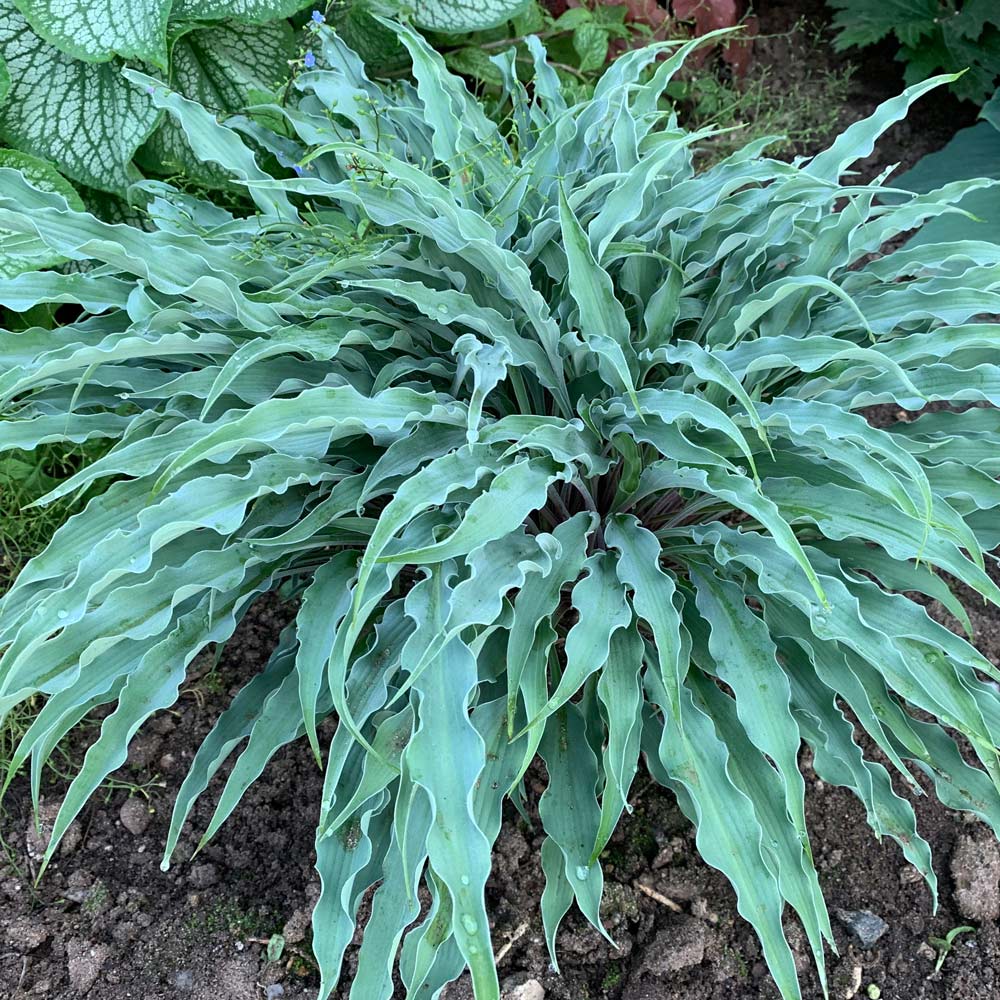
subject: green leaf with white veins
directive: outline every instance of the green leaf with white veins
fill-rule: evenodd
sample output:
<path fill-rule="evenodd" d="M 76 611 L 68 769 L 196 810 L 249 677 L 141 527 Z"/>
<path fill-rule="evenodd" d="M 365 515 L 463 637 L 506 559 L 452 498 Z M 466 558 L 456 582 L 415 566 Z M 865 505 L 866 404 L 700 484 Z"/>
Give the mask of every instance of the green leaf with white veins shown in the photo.
<path fill-rule="evenodd" d="M 188 32 L 174 42 L 171 52 L 170 81 L 177 91 L 223 117 L 240 110 L 250 102 L 251 90 L 269 90 L 288 76 L 288 63 L 295 51 L 293 31 L 286 21 L 278 20 L 262 25 L 248 25 L 230 21 Z M 199 160 L 192 150 L 181 127 L 173 117 L 166 117 L 138 153 L 137 161 L 144 169 L 160 174 L 178 169 L 212 186 L 224 187 L 228 175 L 216 166 Z"/>
<path fill-rule="evenodd" d="M 481 3 L 476 3 L 469 0 L 417 0 L 413 5 L 412 21 L 420 27 L 440 32 L 463 33 L 494 27 L 515 16 L 526 6 L 525 0 L 487 0 Z"/>
<path fill-rule="evenodd" d="M 165 68 L 167 57 L 166 27 L 171 5 L 169 0 L 70 0 L 16 0 L 17 5 L 34 30 L 46 40 L 68 55 L 87 62 L 104 62 L 116 56 L 139 59 Z"/>
<path fill-rule="evenodd" d="M 285 18 L 308 6 L 313 0 L 254 0 L 175 0 L 171 10 L 171 16 L 173 20 L 206 21 L 228 19 L 241 21 L 245 23 L 259 24 L 279 18 Z"/>
<path fill-rule="evenodd" d="M 0 0 L 0 51 L 6 61 L 12 82 L 8 99 L 0 111 L 0 137 L 17 148 L 56 163 L 70 178 L 104 191 L 122 191 L 132 179 L 128 168 L 135 151 L 155 127 L 159 113 L 145 95 L 121 76 L 119 61 L 92 64 L 74 59 L 38 37 L 9 0 Z"/>

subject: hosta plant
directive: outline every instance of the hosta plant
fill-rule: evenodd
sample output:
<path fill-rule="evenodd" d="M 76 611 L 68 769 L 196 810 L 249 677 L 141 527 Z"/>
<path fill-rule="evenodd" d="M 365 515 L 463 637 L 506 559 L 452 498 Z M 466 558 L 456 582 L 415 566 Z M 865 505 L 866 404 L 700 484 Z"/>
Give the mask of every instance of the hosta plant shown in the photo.
<path fill-rule="evenodd" d="M 335 34 L 323 29 L 325 70 L 302 73 L 278 133 L 242 119 L 226 123 L 151 78 L 130 74 L 181 127 L 196 153 L 246 186 L 259 211 L 245 219 L 157 184 L 146 184 L 152 231 L 105 224 L 7 169 L 0 171 L 0 226 L 90 266 L 79 273 L 27 272 L 0 285 L 4 307 L 64 303 L 64 326 L 2 337 L 3 448 L 105 439 L 107 453 L 52 491 L 49 500 L 106 484 L 22 572 L 0 604 L 0 712 L 40 692 L 47 698 L 10 767 L 31 761 L 36 798 L 41 767 L 57 742 L 92 711 L 104 721 L 60 807 L 47 857 L 145 720 L 172 705 L 198 650 L 226 641 L 260 596 L 275 589 L 299 603 L 265 670 L 249 677 L 200 748 L 178 793 L 163 863 L 168 865 L 191 807 L 226 761 L 235 758 L 202 841 L 212 838 L 279 747 L 304 737 L 326 773 L 315 844 L 322 891 L 313 916 L 323 998 L 336 984 L 363 895 L 374 889 L 350 996 L 389 999 L 396 964 L 409 997 L 433 997 L 468 966 L 478 1000 L 498 998 L 485 889 L 505 798 L 528 799 L 523 777 L 540 756 L 547 789 L 524 807 L 544 829 L 541 917 L 549 948 L 573 903 L 600 930 L 601 855 L 624 811 L 640 761 L 694 822 L 701 856 L 728 876 L 784 998 L 800 993 L 781 921 L 795 912 L 821 972 L 831 929 L 810 851 L 798 754 L 807 745 L 817 775 L 858 795 L 877 834 L 891 837 L 935 890 L 930 854 L 903 790 L 925 775 L 945 802 L 1000 828 L 1000 708 L 994 664 L 924 611 L 931 598 L 970 628 L 953 586 L 999 601 L 989 550 L 1000 543 L 1000 411 L 968 403 L 1000 403 L 1000 326 L 977 317 L 1000 312 L 1000 246 L 972 241 L 878 254 L 891 238 L 945 212 L 976 180 L 882 207 L 883 180 L 842 187 L 839 179 L 935 80 L 916 86 L 848 129 L 822 154 L 793 164 L 767 159 L 765 139 L 696 174 L 691 153 L 701 139 L 660 110 L 662 93 L 693 43 L 628 51 L 603 75 L 590 101 L 568 107 L 537 42 L 530 97 L 508 55 L 498 58 L 511 112 L 500 129 L 414 31 L 394 25 L 413 58 L 415 82 L 378 87 Z M 929 403 L 953 403 L 879 430 L 862 412 L 875 404 L 916 412 Z M 288 169 L 278 178 L 264 173 L 253 150 L 266 149 Z"/>

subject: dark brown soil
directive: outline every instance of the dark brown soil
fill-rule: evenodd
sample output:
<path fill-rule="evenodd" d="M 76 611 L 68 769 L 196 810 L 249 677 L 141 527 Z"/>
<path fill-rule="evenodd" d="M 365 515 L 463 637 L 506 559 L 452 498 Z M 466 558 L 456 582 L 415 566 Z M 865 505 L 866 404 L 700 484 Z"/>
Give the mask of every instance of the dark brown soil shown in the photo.
<path fill-rule="evenodd" d="M 188 861 L 214 805 L 209 796 L 196 808 L 168 874 L 158 868 L 173 796 L 199 743 L 241 682 L 261 667 L 290 611 L 267 601 L 249 616 L 208 681 L 194 681 L 174 710 L 159 717 L 137 738 L 115 787 L 93 799 L 37 889 L 32 887 L 38 852 L 26 779 L 17 779 L 5 802 L 1 827 L 9 857 L 0 857 L 0 998 L 63 998 L 235 1000 L 313 997 L 318 982 L 309 949 L 308 914 L 318 890 L 312 843 L 322 784 L 320 773 L 303 742 L 277 755 L 213 844 Z M 530 979 L 539 983 L 520 994 L 529 1000 L 774 1000 L 776 996 L 754 935 L 736 913 L 734 895 L 723 877 L 698 860 L 691 831 L 669 793 L 639 777 L 634 810 L 608 848 L 606 924 L 620 947 L 614 950 L 579 918 L 569 915 L 558 940 L 562 977 L 551 972 L 540 926 L 540 835 L 510 810 L 497 848 L 489 901 L 498 950 L 509 943 L 499 967 L 507 995 Z M 830 910 L 872 910 L 889 928 L 870 951 L 861 948 L 835 918 L 839 956 L 830 956 L 830 994 L 835 998 L 880 996 L 889 1000 L 963 1000 L 1000 996 L 1000 853 L 987 828 L 967 817 L 950 814 L 929 794 L 915 803 L 922 831 L 933 847 L 940 884 L 940 907 L 934 915 L 929 894 L 892 842 L 875 842 L 860 805 L 849 793 L 816 780 L 805 757 L 812 844 Z M 841 63 L 814 35 L 825 14 L 821 1 L 797 2 L 760 2 L 762 35 L 757 51 L 778 84 L 793 93 L 815 75 L 817 58 L 836 69 Z M 942 92 L 920 103 L 907 123 L 896 126 L 861 172 L 866 179 L 893 162 L 905 168 L 943 143 L 975 114 Z M 901 76 L 890 50 L 874 50 L 859 62 L 840 127 L 870 112 L 876 103 L 901 89 Z M 1000 664 L 1000 619 L 970 603 L 981 649 Z M 823 997 L 800 930 L 788 925 L 801 970 L 804 1000 Z M 965 923 L 975 930 L 959 937 L 937 973 L 932 940 Z M 53 774 L 45 787 L 43 818 L 51 820 L 66 782 Z M 267 961 L 266 942 L 281 931 L 287 943 L 279 961 Z M 448 1000 L 472 997 L 462 980 L 445 991 Z M 804 13 L 813 22 L 792 31 Z"/>

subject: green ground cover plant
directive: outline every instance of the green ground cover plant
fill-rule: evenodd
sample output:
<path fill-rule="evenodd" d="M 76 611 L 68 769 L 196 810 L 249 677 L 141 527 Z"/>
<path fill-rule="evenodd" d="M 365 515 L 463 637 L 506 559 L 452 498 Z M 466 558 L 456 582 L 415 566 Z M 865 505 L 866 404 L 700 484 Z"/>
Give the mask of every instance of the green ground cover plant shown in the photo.
<path fill-rule="evenodd" d="M 248 679 L 201 746 L 178 793 L 162 865 L 168 867 L 187 817 L 224 762 L 236 755 L 201 843 L 211 840 L 280 746 L 305 738 L 326 772 L 315 843 L 322 890 L 312 921 L 324 999 L 337 983 L 363 895 L 376 885 L 350 996 L 389 1000 L 396 966 L 410 997 L 434 996 L 468 967 L 478 1000 L 498 1000 L 485 889 L 505 798 L 535 809 L 544 830 L 542 920 L 554 962 L 557 927 L 573 904 L 600 930 L 603 855 L 642 762 L 695 823 L 700 854 L 730 879 L 784 999 L 800 995 L 782 919 L 795 912 L 822 976 L 831 929 L 808 843 L 798 751 L 808 744 L 818 776 L 857 794 L 877 835 L 891 837 L 936 892 L 929 848 L 885 766 L 861 753 L 854 726 L 862 728 L 906 786 L 922 771 L 943 801 L 1000 829 L 1000 706 L 994 665 L 906 594 L 935 598 L 971 631 L 950 579 L 999 604 L 986 553 L 1000 544 L 1000 411 L 967 403 L 1000 403 L 999 326 L 979 317 L 1000 312 L 1000 246 L 970 241 L 878 252 L 987 181 L 964 181 L 884 206 L 882 183 L 842 185 L 840 179 L 937 79 L 909 88 L 808 160 L 771 160 L 763 137 L 698 173 L 692 155 L 711 130 L 688 131 L 660 107 L 664 92 L 696 43 L 650 46 L 617 59 L 584 102 L 569 104 L 537 40 L 530 92 L 516 74 L 513 52 L 497 55 L 508 112 L 498 126 L 413 28 L 386 21 L 411 54 L 415 82 L 376 84 L 335 32 L 316 28 L 323 64 L 296 76 L 297 101 L 228 123 L 153 77 L 127 72 L 174 121 L 197 156 L 245 187 L 257 210 L 245 217 L 159 182 L 144 182 L 150 230 L 103 222 L 9 167 L 0 169 L 0 226 L 86 269 L 28 271 L 0 284 L 0 305 L 20 312 L 59 302 L 80 311 L 63 325 L 3 333 L 0 346 L 4 449 L 101 442 L 107 452 L 49 492 L 45 504 L 106 483 L 25 568 L 0 602 L 0 714 L 45 696 L 6 777 L 30 760 L 34 796 L 52 748 L 96 709 L 108 713 L 60 807 L 47 857 L 98 786 L 125 761 L 128 743 L 148 717 L 172 706 L 199 650 L 228 640 L 258 596 L 274 590 L 301 603 L 264 671 Z M 885 431 L 858 412 L 878 403 L 914 411 L 949 403 Z M 537 803 L 525 803 L 524 773 L 540 758 L 548 785 Z M 335 715 L 333 739 L 320 741 L 318 723 Z"/>
<path fill-rule="evenodd" d="M 835 45 L 839 50 L 869 46 L 891 37 L 899 46 L 896 58 L 906 64 L 904 76 L 907 83 L 915 83 L 941 71 L 956 72 L 966 71 L 951 82 L 950 87 L 959 98 L 983 103 L 1000 83 L 1000 6 L 993 0 L 828 0 L 829 6 L 836 10 L 834 26 L 837 31 Z"/>

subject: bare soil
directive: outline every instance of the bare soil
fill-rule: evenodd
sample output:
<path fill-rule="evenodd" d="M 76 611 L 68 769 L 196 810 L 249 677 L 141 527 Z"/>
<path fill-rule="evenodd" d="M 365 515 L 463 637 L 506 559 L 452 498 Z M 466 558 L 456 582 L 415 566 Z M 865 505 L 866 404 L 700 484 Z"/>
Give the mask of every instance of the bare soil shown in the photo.
<path fill-rule="evenodd" d="M 300 999 L 314 996 L 318 980 L 309 947 L 308 914 L 318 892 L 312 841 L 322 777 L 303 742 L 277 755 L 214 842 L 189 861 L 214 805 L 209 795 L 196 807 L 169 873 L 158 869 L 173 797 L 198 745 L 239 686 L 262 666 L 291 610 L 270 599 L 253 609 L 207 682 L 194 679 L 173 710 L 158 717 L 136 739 L 115 786 L 94 797 L 37 889 L 32 884 L 47 819 L 50 823 L 67 782 L 54 773 L 45 780 L 41 839 L 33 824 L 27 780 L 19 777 L 8 794 L 0 827 L 9 850 L 0 859 L 0 997 L 211 1000 Z M 510 810 L 498 843 L 488 900 L 497 948 L 510 944 L 499 965 L 505 990 L 526 1000 L 769 1000 L 777 997 L 751 929 L 736 914 L 734 894 L 722 876 L 698 860 L 692 833 L 670 794 L 640 775 L 634 795 L 635 811 L 615 834 L 606 860 L 606 923 L 618 946 L 617 950 L 571 913 L 558 939 L 562 976 L 554 974 L 544 947 L 538 908 L 542 879 L 538 858 L 541 835 Z M 812 845 L 831 912 L 868 910 L 888 925 L 873 947 L 862 948 L 838 917 L 833 919 L 839 954 L 830 956 L 831 997 L 882 997 L 886 1000 L 964 1000 L 1000 996 L 1000 852 L 986 827 L 968 817 L 949 813 L 929 794 L 915 802 L 922 832 L 934 848 L 941 903 L 933 913 L 930 895 L 892 842 L 876 843 L 859 803 L 848 793 L 818 781 L 804 755 Z M 816 59 L 840 66 L 829 47 L 814 40 L 825 16 L 821 1 L 761 3 L 757 59 L 766 60 L 778 85 L 793 92 L 815 76 Z M 898 161 L 906 168 L 971 120 L 975 111 L 940 93 L 920 104 L 862 167 L 865 178 Z M 900 72 L 889 51 L 875 50 L 859 62 L 840 128 L 901 88 Z M 1000 665 L 1000 617 L 970 599 L 979 648 Z M 800 930 L 790 922 L 789 932 L 800 966 L 805 1000 L 823 997 Z M 936 973 L 936 950 L 930 941 L 969 923 Z M 280 959 L 268 962 L 266 942 L 280 932 L 287 942 Z M 472 997 L 461 980 L 446 991 L 448 1000 Z M 349 952 L 344 982 L 349 983 L 353 954 Z"/>

